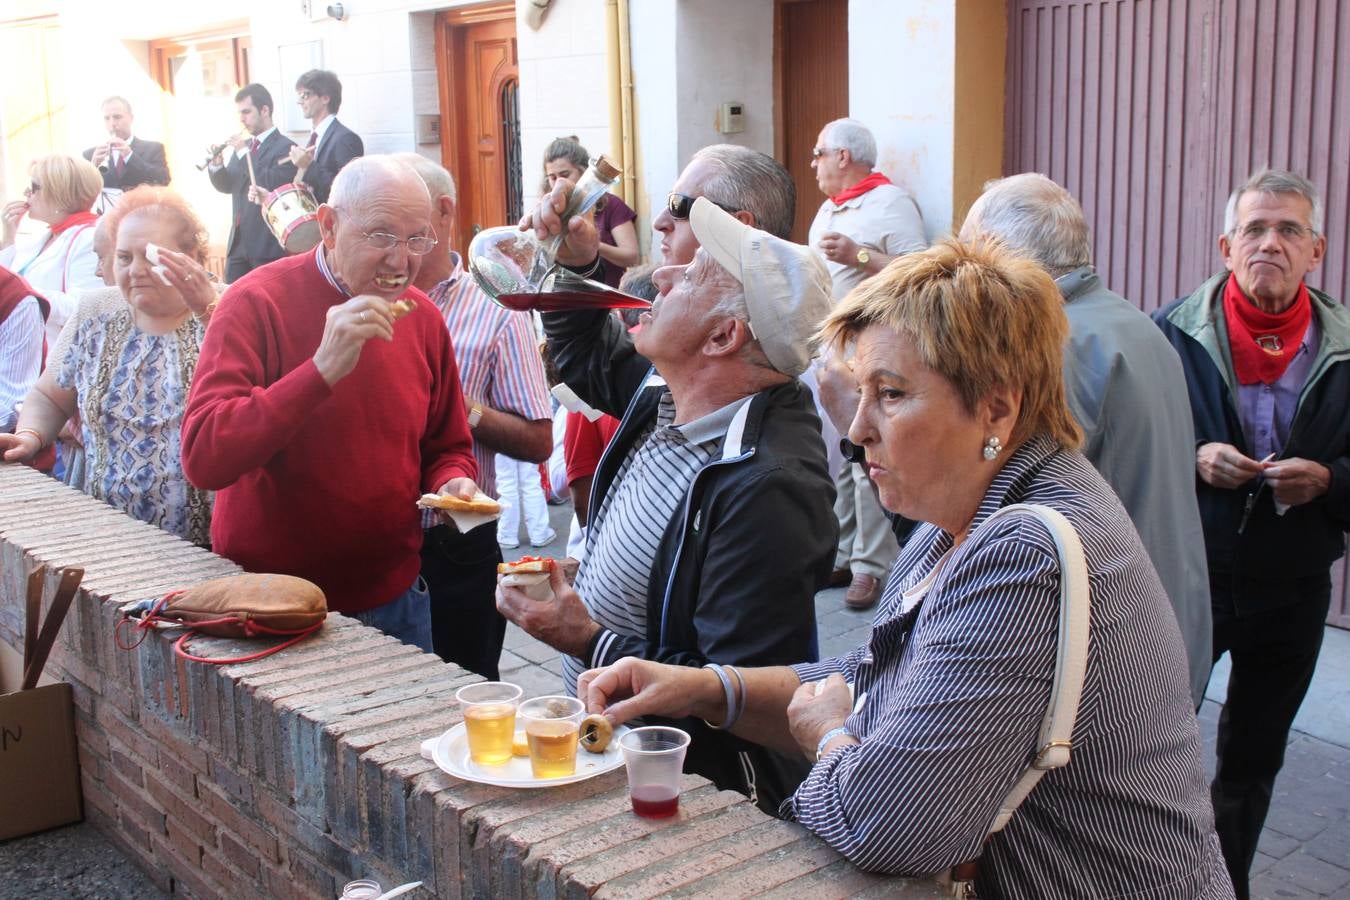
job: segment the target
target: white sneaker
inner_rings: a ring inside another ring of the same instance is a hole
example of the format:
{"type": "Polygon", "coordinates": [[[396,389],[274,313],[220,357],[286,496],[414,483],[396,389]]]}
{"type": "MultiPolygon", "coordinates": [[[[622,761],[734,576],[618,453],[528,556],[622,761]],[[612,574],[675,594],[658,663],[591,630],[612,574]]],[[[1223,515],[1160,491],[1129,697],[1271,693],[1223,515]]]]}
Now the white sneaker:
{"type": "Polygon", "coordinates": [[[499,544],[502,548],[511,549],[515,549],[520,546],[519,541],[515,540],[507,541],[499,539],[499,544]]]}
{"type": "Polygon", "coordinates": [[[558,538],[556,531],[550,530],[547,536],[542,541],[530,540],[531,546],[537,548],[546,546],[554,542],[558,538]]]}

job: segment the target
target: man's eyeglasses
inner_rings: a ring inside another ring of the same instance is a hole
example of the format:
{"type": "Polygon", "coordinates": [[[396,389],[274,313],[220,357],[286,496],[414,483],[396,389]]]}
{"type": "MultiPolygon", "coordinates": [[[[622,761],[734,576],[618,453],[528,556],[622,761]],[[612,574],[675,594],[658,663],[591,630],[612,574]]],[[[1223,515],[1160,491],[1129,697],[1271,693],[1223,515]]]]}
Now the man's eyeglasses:
{"type": "Polygon", "coordinates": [[[298,93],[298,100],[302,102],[307,100],[311,98],[314,94],[307,90],[303,90],[298,93]]]}
{"type": "MultiPolygon", "coordinates": [[[[684,220],[688,218],[696,198],[681,193],[671,192],[667,199],[667,210],[675,220],[684,220]]],[[[731,206],[709,199],[713,204],[734,216],[739,210],[731,206]]]]}
{"type": "Polygon", "coordinates": [[[823,156],[829,153],[836,153],[841,151],[837,148],[823,148],[817,147],[812,150],[812,160],[818,160],[823,156]]]}
{"type": "Polygon", "coordinates": [[[1306,234],[1315,233],[1311,227],[1292,222],[1282,222],[1269,225],[1258,221],[1244,224],[1235,229],[1235,233],[1245,242],[1254,242],[1262,240],[1268,232],[1273,229],[1278,237],[1284,241],[1290,242],[1298,240],[1306,234]]]}
{"type": "Polygon", "coordinates": [[[361,231],[369,245],[375,249],[385,251],[392,249],[400,243],[406,244],[409,254],[419,256],[427,254],[437,246],[438,242],[435,238],[428,236],[413,236],[405,240],[387,232],[376,232],[370,233],[361,231]]]}

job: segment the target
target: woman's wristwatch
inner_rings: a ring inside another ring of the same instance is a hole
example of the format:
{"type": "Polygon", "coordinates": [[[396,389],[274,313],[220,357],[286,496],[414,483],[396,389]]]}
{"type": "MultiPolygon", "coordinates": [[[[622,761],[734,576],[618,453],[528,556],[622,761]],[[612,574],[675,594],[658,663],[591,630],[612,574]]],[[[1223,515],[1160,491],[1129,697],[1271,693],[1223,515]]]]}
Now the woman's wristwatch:
{"type": "Polygon", "coordinates": [[[818,743],[816,751],[816,761],[819,762],[823,755],[827,744],[834,739],[841,736],[856,737],[843,726],[839,726],[828,731],[823,735],[818,743]]]}

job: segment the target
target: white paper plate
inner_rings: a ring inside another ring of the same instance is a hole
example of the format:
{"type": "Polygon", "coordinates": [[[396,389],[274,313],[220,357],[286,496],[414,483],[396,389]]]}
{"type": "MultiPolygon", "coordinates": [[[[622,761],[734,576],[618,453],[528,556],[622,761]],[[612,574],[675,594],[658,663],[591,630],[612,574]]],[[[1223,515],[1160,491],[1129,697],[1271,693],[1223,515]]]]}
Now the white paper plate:
{"type": "Polygon", "coordinates": [[[445,772],[466,781],[513,788],[541,788],[578,782],[615,769],[623,765],[623,757],[618,745],[620,737],[629,730],[626,726],[616,726],[610,745],[603,754],[595,754],[579,749],[577,756],[577,771],[571,776],[548,779],[534,778],[529,758],[515,757],[501,766],[486,766],[475,763],[470,758],[464,724],[459,723],[437,738],[424,741],[421,746],[421,756],[432,761],[445,772]]]}

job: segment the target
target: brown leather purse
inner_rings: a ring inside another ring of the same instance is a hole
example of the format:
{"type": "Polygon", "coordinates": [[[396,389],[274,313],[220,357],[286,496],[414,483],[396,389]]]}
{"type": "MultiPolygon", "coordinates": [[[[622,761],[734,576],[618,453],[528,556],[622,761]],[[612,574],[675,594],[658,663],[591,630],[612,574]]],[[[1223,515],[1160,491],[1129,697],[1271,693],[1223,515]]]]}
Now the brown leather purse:
{"type": "Polygon", "coordinates": [[[143,632],[138,641],[122,649],[134,649],[151,629],[184,627],[188,630],[174,644],[175,653],[183,658],[207,663],[237,663],[264,657],[294,644],[321,628],[327,615],[326,598],[318,586],[302,578],[276,574],[242,574],[205,581],[187,589],[172,592],[160,599],[139,601],[122,607],[123,622],[135,620],[135,627],[143,632]],[[285,637],[289,639],[257,653],[232,658],[205,658],[188,653],[186,642],[196,634],[234,638],[285,637]]]}

